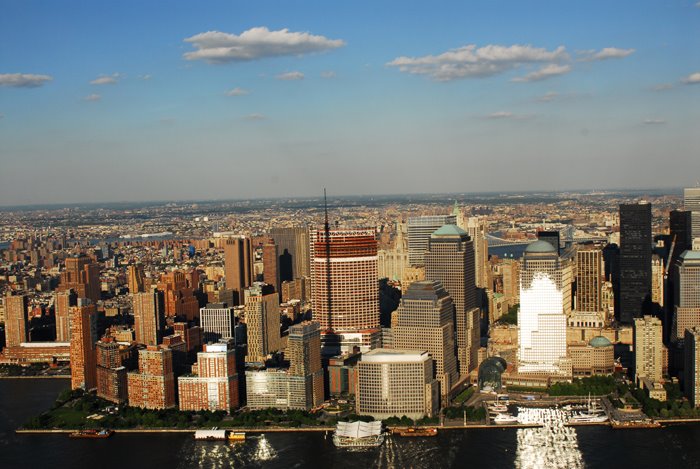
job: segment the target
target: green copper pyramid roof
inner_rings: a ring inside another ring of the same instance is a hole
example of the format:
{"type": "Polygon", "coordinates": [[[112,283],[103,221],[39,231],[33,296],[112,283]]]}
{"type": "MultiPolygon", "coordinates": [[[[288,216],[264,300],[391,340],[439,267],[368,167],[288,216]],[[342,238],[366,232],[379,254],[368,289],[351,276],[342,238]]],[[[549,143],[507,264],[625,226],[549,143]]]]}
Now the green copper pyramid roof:
{"type": "Polygon", "coordinates": [[[447,224],[444,225],[434,232],[433,232],[431,236],[453,236],[457,237],[458,236],[468,235],[468,233],[455,225],[447,224]]]}

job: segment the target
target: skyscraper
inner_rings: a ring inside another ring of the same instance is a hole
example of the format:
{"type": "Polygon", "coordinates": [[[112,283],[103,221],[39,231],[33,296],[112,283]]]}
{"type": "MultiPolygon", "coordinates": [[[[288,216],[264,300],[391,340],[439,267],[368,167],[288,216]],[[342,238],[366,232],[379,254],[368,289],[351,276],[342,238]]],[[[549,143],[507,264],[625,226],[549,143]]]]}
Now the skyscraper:
{"type": "Polygon", "coordinates": [[[393,248],[385,250],[378,250],[378,278],[387,278],[391,280],[401,280],[404,276],[404,271],[408,265],[408,254],[407,241],[404,235],[405,224],[397,223],[396,234],[393,248]]]}
{"type": "Polygon", "coordinates": [[[253,278],[253,264],[251,243],[249,238],[241,236],[233,238],[227,239],[224,246],[224,263],[226,288],[234,291],[235,295],[236,304],[244,304],[244,290],[252,284],[253,278]]]}
{"type": "Polygon", "coordinates": [[[691,224],[692,222],[691,236],[693,239],[700,238],[700,187],[693,188],[684,188],[684,210],[691,212],[691,224]]]}
{"type": "Polygon", "coordinates": [[[96,343],[96,376],[97,396],[112,402],[119,404],[126,402],[128,398],[127,389],[127,370],[122,364],[119,344],[112,337],[105,337],[96,343]]]}
{"type": "Polygon", "coordinates": [[[136,264],[132,264],[128,265],[127,270],[127,282],[128,288],[130,293],[137,293],[145,291],[145,279],[144,268],[143,264],[140,263],[136,264]]]}
{"type": "Polygon", "coordinates": [[[287,228],[275,228],[271,229],[269,234],[275,241],[275,243],[278,247],[278,255],[280,258],[280,281],[289,281],[297,278],[310,276],[309,230],[305,227],[289,227],[287,228]]]}
{"type": "Polygon", "coordinates": [[[651,204],[644,202],[634,204],[620,204],[620,234],[619,279],[619,321],[625,324],[632,324],[634,318],[640,317],[647,312],[651,301],[651,261],[652,255],[651,246],[652,242],[651,225],[651,204]]]}
{"type": "Polygon", "coordinates": [[[56,335],[56,342],[70,342],[70,338],[71,334],[70,329],[70,308],[77,305],[77,295],[72,289],[60,292],[56,292],[55,297],[55,313],[56,335]]]}
{"type": "Polygon", "coordinates": [[[394,342],[394,348],[408,350],[424,350],[429,353],[435,364],[435,377],[440,383],[440,395],[448,396],[452,387],[458,381],[457,359],[455,354],[454,327],[454,305],[451,298],[440,282],[436,281],[413,282],[401,299],[399,307],[392,315],[392,330],[394,342]]]}
{"type": "Polygon", "coordinates": [[[263,279],[265,283],[273,286],[278,294],[280,293],[280,275],[278,250],[278,246],[273,241],[264,242],[262,249],[263,267],[263,279]]]}
{"type": "Polygon", "coordinates": [[[128,400],[130,406],[151,409],[165,409],[174,407],[176,403],[175,378],[173,371],[173,359],[172,350],[159,346],[149,346],[145,349],[139,350],[138,363],[139,372],[131,372],[127,373],[128,387],[128,400]]]}
{"type": "Polygon", "coordinates": [[[281,326],[281,319],[279,305],[279,296],[269,284],[257,283],[245,290],[245,317],[247,332],[247,351],[246,362],[264,363],[268,355],[280,350],[281,346],[280,332],[281,326]]]}
{"type": "Polygon", "coordinates": [[[634,342],[635,364],[635,381],[638,382],[645,377],[653,382],[660,382],[662,377],[663,361],[662,322],[659,319],[651,316],[646,315],[642,317],[634,319],[634,342]]]}
{"type": "Polygon", "coordinates": [[[193,320],[197,315],[199,311],[199,304],[193,292],[193,287],[188,284],[188,278],[183,272],[175,270],[162,275],[157,287],[163,294],[165,307],[164,311],[165,317],[182,317],[189,321],[193,320]]]}
{"type": "Polygon", "coordinates": [[[137,342],[147,345],[157,345],[161,343],[165,324],[165,318],[164,311],[165,307],[164,298],[164,294],[160,291],[154,290],[149,292],[136,293],[132,294],[132,307],[134,318],[134,328],[137,342]]]}
{"type": "Polygon", "coordinates": [[[72,389],[81,388],[87,390],[96,387],[96,350],[95,346],[97,339],[97,322],[95,305],[88,300],[80,298],[77,306],[71,308],[71,335],[70,348],[71,382],[72,389]]]}
{"type": "Polygon", "coordinates": [[[689,400],[692,407],[700,407],[700,327],[697,326],[685,331],[684,342],[684,352],[685,356],[684,365],[684,383],[685,395],[689,400]]]}
{"type": "Polygon", "coordinates": [[[576,254],[576,310],[582,312],[597,313],[601,311],[601,290],[604,279],[601,246],[591,244],[581,246],[576,254]]]}
{"type": "Polygon", "coordinates": [[[360,334],[362,343],[358,344],[368,349],[374,346],[373,342],[378,336],[380,328],[379,313],[379,294],[377,278],[377,243],[374,229],[329,229],[327,240],[325,230],[317,230],[312,234],[313,250],[312,287],[313,318],[320,321],[322,334],[340,341],[340,348],[349,346],[343,344],[348,334],[360,334]]]}
{"type": "Polygon", "coordinates": [[[303,376],[306,380],[307,395],[309,395],[312,407],[320,406],[324,400],[324,379],[321,361],[321,342],[320,325],[318,321],[306,321],[290,326],[285,356],[290,362],[289,374],[293,376],[303,376]]]}
{"type": "Polygon", "coordinates": [[[700,325],[700,251],[686,250],[680,255],[674,270],[674,314],[671,339],[673,342],[684,339],[685,331],[700,325]]]}
{"type": "Polygon", "coordinates": [[[6,347],[13,347],[18,346],[23,342],[29,342],[29,324],[27,316],[28,314],[29,297],[24,294],[12,294],[8,293],[5,300],[5,325],[6,347]]]}
{"type": "Polygon", "coordinates": [[[537,232],[537,236],[538,240],[546,241],[552,245],[556,249],[557,253],[561,253],[561,249],[560,232],[558,231],[547,231],[543,230],[537,232]]]}
{"type": "Polygon", "coordinates": [[[672,210],[669,215],[669,222],[671,242],[675,243],[674,250],[671,254],[674,262],[684,251],[692,249],[692,212],[688,211],[672,210]]]}
{"type": "Polygon", "coordinates": [[[60,284],[59,291],[64,291],[70,289],[75,290],[79,298],[88,298],[94,303],[100,300],[101,296],[100,273],[100,268],[98,264],[92,262],[92,259],[86,255],[82,254],[78,256],[69,257],[65,259],[65,269],[60,276],[60,284]]]}
{"type": "Polygon", "coordinates": [[[475,255],[475,272],[476,286],[479,288],[489,288],[487,260],[488,262],[488,242],[486,238],[487,232],[487,224],[485,218],[473,217],[466,218],[465,226],[459,226],[468,233],[473,242],[475,255]]]}
{"type": "Polygon", "coordinates": [[[562,271],[558,254],[555,247],[549,242],[540,240],[528,245],[524,253],[520,273],[520,310],[518,316],[518,373],[531,373],[560,374],[564,372],[563,363],[567,356],[566,339],[566,317],[563,306],[562,271]]]}
{"type": "Polygon", "coordinates": [[[427,251],[424,258],[425,264],[426,280],[435,280],[440,282],[452,299],[455,307],[455,324],[456,330],[458,367],[460,375],[465,375],[478,366],[478,350],[480,346],[480,314],[477,304],[476,294],[474,252],[473,244],[468,234],[463,230],[455,225],[444,225],[433,233],[430,237],[427,251]]]}
{"type": "Polygon", "coordinates": [[[235,351],[232,343],[224,341],[217,343],[204,345],[204,351],[197,353],[197,363],[192,367],[193,375],[178,378],[178,384],[179,406],[180,410],[197,411],[201,410],[216,411],[220,410],[229,412],[239,406],[238,385],[238,377],[236,367],[235,351]]]}
{"type": "Polygon", "coordinates": [[[450,215],[433,215],[427,216],[409,217],[408,222],[407,234],[408,242],[408,258],[410,266],[422,266],[425,264],[424,255],[428,249],[428,245],[431,234],[444,225],[452,225],[456,224],[456,216],[452,214],[450,215]]]}
{"type": "Polygon", "coordinates": [[[223,340],[235,339],[235,312],[233,307],[229,307],[226,303],[211,303],[200,309],[200,321],[203,337],[205,343],[214,343],[223,340]]]}

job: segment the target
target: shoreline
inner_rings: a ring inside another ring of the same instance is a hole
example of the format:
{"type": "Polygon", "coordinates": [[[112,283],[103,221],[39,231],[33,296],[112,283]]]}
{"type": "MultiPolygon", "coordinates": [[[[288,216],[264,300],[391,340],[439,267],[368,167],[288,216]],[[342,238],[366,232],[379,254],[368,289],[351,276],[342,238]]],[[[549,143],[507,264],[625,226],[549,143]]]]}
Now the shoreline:
{"type": "Polygon", "coordinates": [[[0,376],[0,379],[65,379],[70,380],[71,376],[69,375],[39,375],[37,376],[0,376]]]}

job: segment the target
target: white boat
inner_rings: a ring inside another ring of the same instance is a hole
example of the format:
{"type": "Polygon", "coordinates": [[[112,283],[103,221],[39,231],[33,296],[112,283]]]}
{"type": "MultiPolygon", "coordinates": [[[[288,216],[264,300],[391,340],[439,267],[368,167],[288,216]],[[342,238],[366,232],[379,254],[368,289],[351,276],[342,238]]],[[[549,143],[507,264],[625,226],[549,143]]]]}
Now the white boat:
{"type": "Polygon", "coordinates": [[[508,410],[507,406],[502,404],[492,404],[488,406],[489,411],[497,413],[501,413],[509,411],[508,410]]]}
{"type": "Polygon", "coordinates": [[[333,435],[333,442],[337,448],[372,448],[381,446],[385,439],[385,434],[382,430],[382,425],[381,421],[366,422],[359,421],[355,422],[338,422],[336,429],[333,435]]]}
{"type": "Polygon", "coordinates": [[[595,414],[584,412],[577,415],[572,416],[568,421],[568,423],[602,423],[607,421],[608,417],[604,415],[595,414]]]}
{"type": "Polygon", "coordinates": [[[509,414],[501,413],[499,414],[493,418],[494,423],[498,425],[500,425],[513,424],[518,423],[518,418],[509,414]]]}

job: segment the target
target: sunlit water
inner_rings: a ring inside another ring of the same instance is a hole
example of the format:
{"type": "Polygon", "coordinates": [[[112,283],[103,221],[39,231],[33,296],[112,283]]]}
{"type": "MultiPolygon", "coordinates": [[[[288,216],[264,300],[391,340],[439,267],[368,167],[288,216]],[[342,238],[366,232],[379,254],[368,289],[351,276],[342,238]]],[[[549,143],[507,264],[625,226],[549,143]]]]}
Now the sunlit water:
{"type": "Polygon", "coordinates": [[[518,408],[518,418],[520,423],[533,424],[531,423],[543,424],[540,428],[517,429],[517,448],[515,466],[520,469],[537,469],[541,468],[562,469],[579,469],[584,467],[583,457],[579,448],[576,430],[565,425],[570,415],[566,412],[558,409],[541,408],[518,408]]]}

